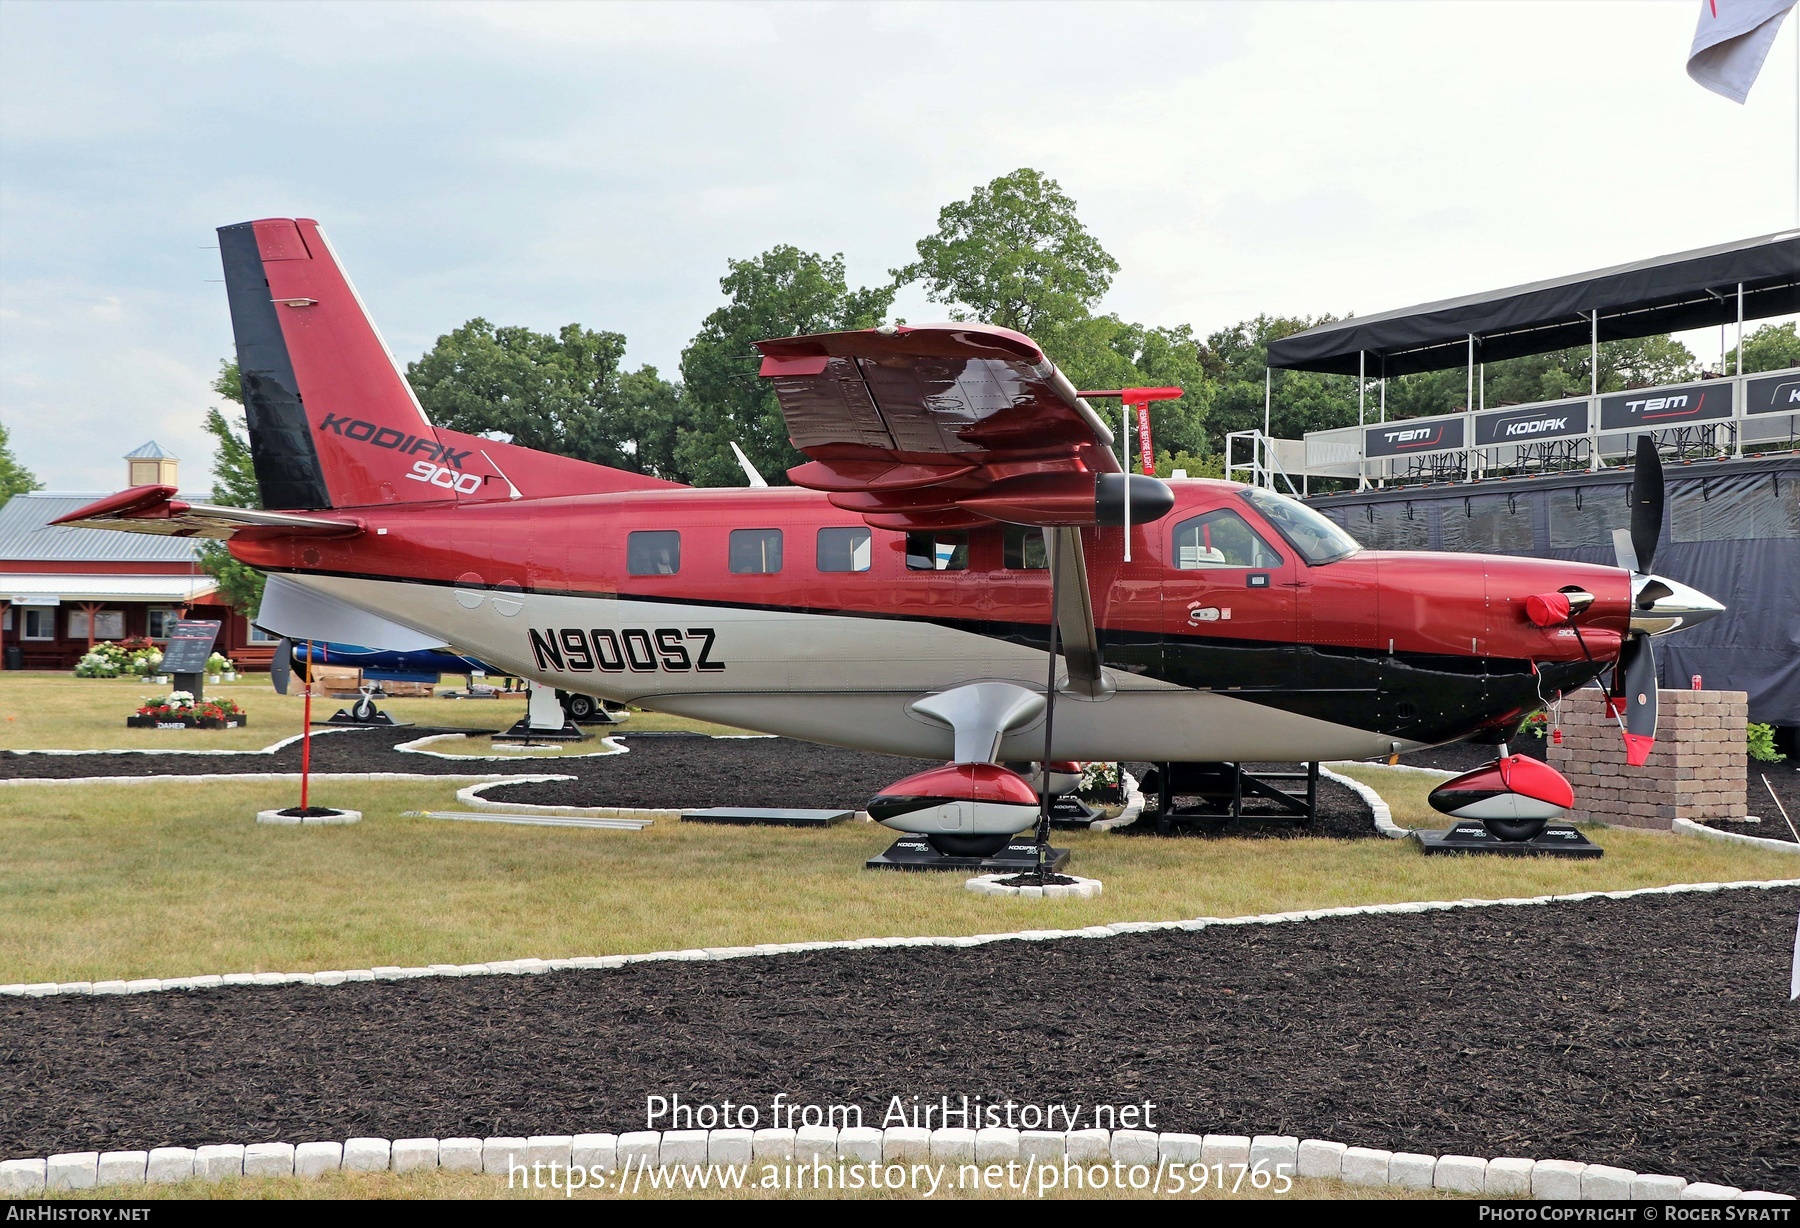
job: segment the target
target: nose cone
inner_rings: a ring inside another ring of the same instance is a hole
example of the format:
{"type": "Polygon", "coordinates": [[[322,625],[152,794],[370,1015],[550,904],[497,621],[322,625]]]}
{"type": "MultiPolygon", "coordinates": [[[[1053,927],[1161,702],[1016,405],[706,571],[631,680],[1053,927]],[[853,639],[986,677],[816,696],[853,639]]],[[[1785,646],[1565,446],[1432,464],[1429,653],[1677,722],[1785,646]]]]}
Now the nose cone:
{"type": "Polygon", "coordinates": [[[1661,635],[1696,625],[1724,612],[1726,607],[1706,594],[1679,582],[1653,575],[1634,577],[1632,614],[1630,624],[1632,632],[1661,635]]]}

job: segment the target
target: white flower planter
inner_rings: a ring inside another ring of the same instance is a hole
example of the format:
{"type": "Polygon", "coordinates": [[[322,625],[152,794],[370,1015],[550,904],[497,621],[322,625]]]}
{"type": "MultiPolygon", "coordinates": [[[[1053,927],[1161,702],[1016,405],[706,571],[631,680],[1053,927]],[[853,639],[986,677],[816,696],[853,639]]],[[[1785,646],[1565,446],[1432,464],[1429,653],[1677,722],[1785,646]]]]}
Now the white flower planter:
{"type": "Polygon", "coordinates": [[[1010,885],[1001,880],[1017,877],[1016,873],[1009,871],[1005,873],[978,876],[965,881],[965,889],[983,895],[1035,898],[1097,898],[1102,892],[1101,880],[1075,877],[1072,883],[1051,885],[1043,887],[1010,885]]]}

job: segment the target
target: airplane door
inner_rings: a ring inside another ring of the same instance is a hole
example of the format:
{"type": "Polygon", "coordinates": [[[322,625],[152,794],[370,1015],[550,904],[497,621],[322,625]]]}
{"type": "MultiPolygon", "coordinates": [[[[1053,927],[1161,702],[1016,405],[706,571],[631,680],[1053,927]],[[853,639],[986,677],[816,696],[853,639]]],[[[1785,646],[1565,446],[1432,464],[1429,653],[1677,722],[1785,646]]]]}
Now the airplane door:
{"type": "Polygon", "coordinates": [[[1280,540],[1253,526],[1236,508],[1227,506],[1199,512],[1163,529],[1165,555],[1162,609],[1165,638],[1165,677],[1179,685],[1220,691],[1286,689],[1305,685],[1305,655],[1296,644],[1297,560],[1280,540]]]}

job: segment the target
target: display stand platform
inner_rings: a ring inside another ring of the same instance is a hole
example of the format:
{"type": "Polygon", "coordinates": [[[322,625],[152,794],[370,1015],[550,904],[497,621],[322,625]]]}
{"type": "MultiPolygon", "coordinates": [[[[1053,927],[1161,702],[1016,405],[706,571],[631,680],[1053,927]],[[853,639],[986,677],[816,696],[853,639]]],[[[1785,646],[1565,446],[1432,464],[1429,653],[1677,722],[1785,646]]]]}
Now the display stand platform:
{"type": "Polygon", "coordinates": [[[1508,856],[1550,856],[1584,859],[1600,858],[1604,850],[1594,844],[1575,828],[1567,825],[1552,825],[1529,841],[1507,841],[1494,836],[1479,821],[1463,820],[1444,831],[1414,830],[1411,836],[1426,855],[1460,853],[1493,854],[1508,856]]]}
{"type": "Polygon", "coordinates": [[[396,721],[387,713],[377,709],[365,718],[357,718],[351,709],[338,709],[329,720],[314,723],[321,726],[338,727],[399,728],[412,726],[413,722],[396,721]]]}
{"type": "Polygon", "coordinates": [[[507,730],[492,736],[492,741],[498,743],[571,742],[586,740],[589,735],[572,722],[566,719],[561,727],[533,727],[528,716],[522,718],[507,730]]]}
{"type": "Polygon", "coordinates": [[[1071,793],[1055,799],[1051,805],[1050,821],[1052,828],[1086,830],[1102,814],[1071,793]]]}
{"type": "Polygon", "coordinates": [[[829,827],[853,818],[855,812],[847,810],[738,807],[717,807],[683,812],[680,821],[733,825],[766,825],[796,827],[829,827]]]}
{"type": "MultiPolygon", "coordinates": [[[[949,870],[982,874],[1014,874],[1037,869],[1037,844],[1029,835],[1018,839],[989,857],[955,856],[940,852],[923,836],[908,836],[898,841],[885,852],[866,861],[866,868],[916,871],[949,870]]],[[[1051,847],[1049,854],[1049,868],[1054,871],[1064,866],[1069,858],[1069,850],[1051,847]]]]}

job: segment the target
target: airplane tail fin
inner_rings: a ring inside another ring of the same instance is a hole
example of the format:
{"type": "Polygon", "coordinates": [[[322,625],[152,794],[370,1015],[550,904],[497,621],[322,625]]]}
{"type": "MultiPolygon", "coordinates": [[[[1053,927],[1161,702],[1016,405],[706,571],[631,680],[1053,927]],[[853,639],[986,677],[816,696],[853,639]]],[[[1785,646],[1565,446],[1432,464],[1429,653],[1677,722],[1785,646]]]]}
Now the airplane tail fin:
{"type": "Polygon", "coordinates": [[[251,454],[264,509],[308,510],[461,500],[488,500],[669,486],[673,483],[433,427],[315,220],[275,218],[222,227],[218,232],[246,413],[251,454]]]}
{"type": "Polygon", "coordinates": [[[488,479],[467,453],[453,453],[439,439],[315,221],[304,219],[267,219],[219,228],[220,248],[236,344],[253,462],[266,509],[314,509],[444,500],[479,489],[488,479]]]}

